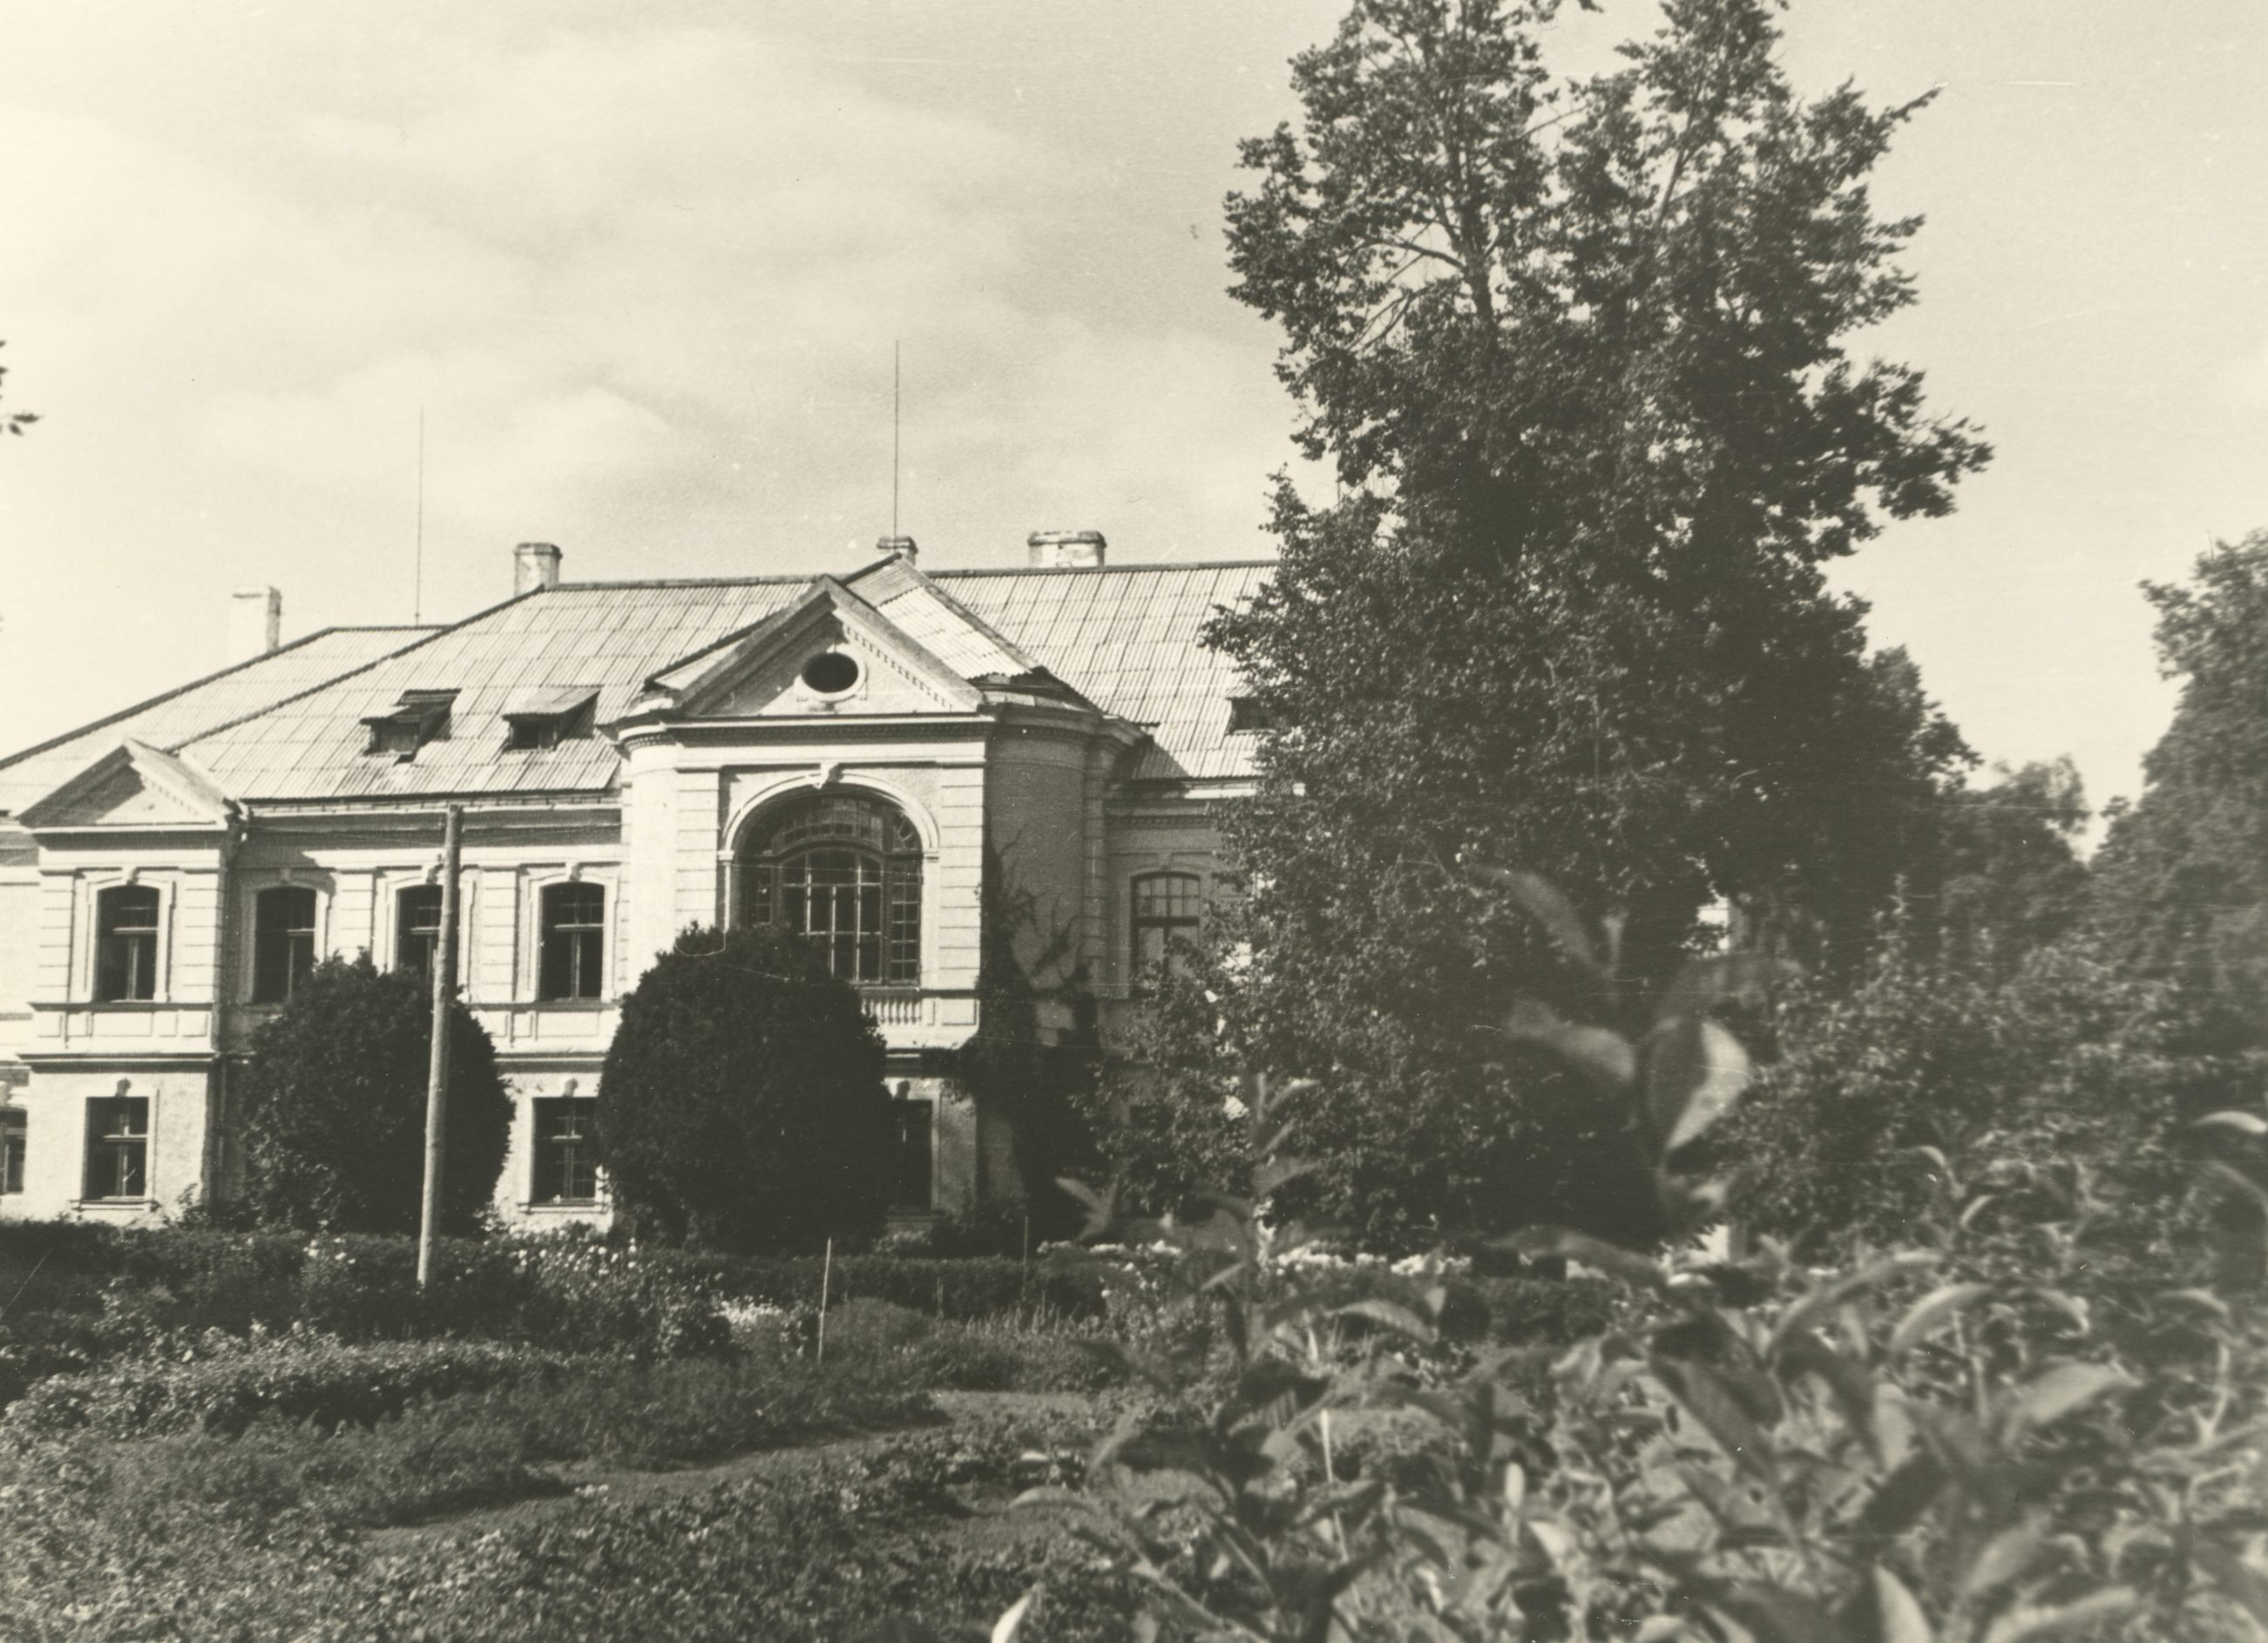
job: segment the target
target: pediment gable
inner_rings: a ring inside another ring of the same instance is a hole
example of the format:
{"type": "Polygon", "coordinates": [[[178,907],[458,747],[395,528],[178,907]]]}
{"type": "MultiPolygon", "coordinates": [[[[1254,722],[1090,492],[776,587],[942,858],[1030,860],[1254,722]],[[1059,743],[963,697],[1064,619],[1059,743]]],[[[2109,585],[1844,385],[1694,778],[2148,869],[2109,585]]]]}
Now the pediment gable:
{"type": "Polygon", "coordinates": [[[209,829],[226,827],[235,813],[232,800],[208,777],[178,756],[129,739],[110,750],[41,798],[26,807],[18,820],[31,831],[92,828],[155,830],[209,829]]]}
{"type": "Polygon", "coordinates": [[[983,707],[983,692],[932,651],[833,578],[821,578],[797,604],[725,643],[674,665],[649,681],[649,698],[687,717],[804,718],[850,714],[967,714],[983,707]],[[829,656],[847,658],[849,663],[817,661],[829,656]]]}

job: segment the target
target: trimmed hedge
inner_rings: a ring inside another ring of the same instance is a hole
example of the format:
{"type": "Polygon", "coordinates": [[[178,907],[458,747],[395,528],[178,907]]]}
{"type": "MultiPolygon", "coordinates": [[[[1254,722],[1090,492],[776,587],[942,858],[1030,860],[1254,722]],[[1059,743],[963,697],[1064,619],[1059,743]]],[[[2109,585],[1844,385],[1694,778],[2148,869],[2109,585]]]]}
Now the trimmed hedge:
{"type": "Polygon", "coordinates": [[[322,1336],[296,1336],[246,1342],[214,1337],[204,1357],[122,1359],[100,1369],[53,1376],[37,1384],[0,1415],[0,1440],[18,1444],[83,1430],[110,1439],[190,1433],[235,1434],[269,1413],[330,1430],[345,1425],[369,1426],[424,1400],[483,1389],[536,1374],[557,1373],[568,1361],[557,1355],[487,1343],[438,1342],[351,1345],[322,1336]]]}
{"type": "MultiPolygon", "coordinates": [[[[1035,1312],[1077,1319],[1100,1318],[1104,1312],[1101,1282],[1095,1273],[1037,1262],[1027,1264],[1008,1257],[909,1258],[885,1256],[837,1256],[827,1289],[829,1308],[852,1298],[888,1301],[933,1318],[968,1323],[1035,1312]]],[[[787,1308],[816,1308],[821,1297],[822,1257],[715,1257],[684,1256],[676,1257],[714,1284],[722,1295],[787,1308]]]]}

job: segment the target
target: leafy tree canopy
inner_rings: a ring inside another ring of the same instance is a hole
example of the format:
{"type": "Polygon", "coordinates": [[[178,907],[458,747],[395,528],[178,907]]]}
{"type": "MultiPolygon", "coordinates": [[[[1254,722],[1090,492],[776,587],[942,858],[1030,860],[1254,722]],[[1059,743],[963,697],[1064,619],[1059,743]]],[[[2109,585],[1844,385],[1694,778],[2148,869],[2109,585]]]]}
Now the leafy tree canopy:
{"type": "Polygon", "coordinates": [[[2183,682],[2173,722],[2145,762],[2145,789],[2133,808],[2117,815],[2096,861],[2093,922],[2145,974],[2176,984],[2208,1048],[2234,1050],[2268,1048],[2268,530],[2201,556],[2187,586],[2145,585],[2155,611],[2162,673],[2183,682]]]}
{"type": "Polygon", "coordinates": [[[892,1188],[893,1124],[884,1079],[884,1043],[853,987],[831,975],[807,944],[770,930],[688,928],[629,994],[602,1072],[598,1112],[601,1146],[616,1204],[634,1228],[674,1240],[740,1250],[813,1248],[828,1236],[867,1235],[880,1228],[892,1188]]]}
{"type": "MultiPolygon", "coordinates": [[[[1966,424],[1927,416],[1917,371],[1848,354],[1850,337],[1913,300],[1896,256],[1918,224],[1875,215],[1866,179],[1916,105],[1875,109],[1848,86],[1806,101],[1774,62],[1773,8],[1759,0],[1675,0],[1617,73],[1565,83],[1545,62],[1554,0],[1357,0],[1333,41],[1294,61],[1302,119],[1244,147],[1257,185],[1228,201],[1235,295],[1283,326],[1281,374],[1302,406],[1307,448],[1335,460],[1346,495],[1322,510],[1278,488],[1279,571],[1251,607],[1218,618],[1211,638],[1240,663],[1266,718],[1260,792],[1226,822],[1254,880],[1257,1043],[1267,1065],[1322,1076],[1347,1131],[1381,1127],[1460,1149],[1444,1170],[1495,1155],[1509,1095],[1541,1114],[1561,1085],[1483,1030],[1522,991],[1580,1007],[1528,926],[1469,882],[1472,858],[1531,868],[1568,889],[1586,914],[1618,916],[1623,970],[1643,984],[1674,973],[1712,895],[1817,925],[1826,953],[1853,952],[1928,837],[1952,772],[1970,756],[1902,655],[1868,656],[1860,603],[1830,593],[1822,569],[1897,517],[1940,513],[1989,452],[1966,424]]],[[[1620,1166],[1588,1156],[1518,1183],[1524,1192],[1609,1194],[1620,1166]]],[[[1531,1202],[1518,1213],[1569,1217],[1570,1205],[1531,1202]]]]}
{"type": "Polygon", "coordinates": [[[1992,783],[1953,792],[1940,814],[1937,843],[1924,867],[1935,936],[1974,963],[2013,967],[2028,954],[2052,944],[2078,926],[2085,910],[2089,875],[2074,844],[2090,816],[2079,772],[2068,757],[2014,769],[1998,765],[1992,783]]]}
{"type": "MultiPolygon", "coordinates": [[[[414,1234],[418,1228],[422,1200],[432,1003],[430,988],[414,976],[378,970],[364,954],[351,961],[335,956],[316,966],[280,1010],[254,1034],[239,1094],[246,1150],[242,1208],[264,1225],[302,1228],[414,1234]]],[[[455,1003],[449,1014],[451,1059],[442,1198],[445,1227],[470,1232],[492,1199],[506,1153],[512,1109],[497,1072],[491,1040],[465,1006],[455,1003]]]]}

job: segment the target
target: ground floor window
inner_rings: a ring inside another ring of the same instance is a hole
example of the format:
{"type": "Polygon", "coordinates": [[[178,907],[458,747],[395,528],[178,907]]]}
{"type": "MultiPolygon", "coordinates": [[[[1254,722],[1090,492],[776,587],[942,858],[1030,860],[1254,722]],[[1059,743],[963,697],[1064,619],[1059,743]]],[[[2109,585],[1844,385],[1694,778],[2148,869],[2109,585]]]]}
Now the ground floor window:
{"type": "Polygon", "coordinates": [[[897,1137],[893,1208],[902,1211],[928,1211],[933,1207],[934,1103],[927,1099],[902,1097],[894,1102],[897,1137]]]}
{"type": "Polygon", "coordinates": [[[27,1115],[22,1108],[0,1108],[0,1194],[21,1194],[24,1190],[24,1177],[27,1136],[27,1115]]]}
{"type": "Polygon", "coordinates": [[[540,1203],[585,1203],[596,1200],[598,1154],[595,1118],[597,1101],[592,1098],[556,1097],[534,1100],[534,1201],[540,1203]]]}
{"type": "Polygon", "coordinates": [[[149,1128],[149,1098],[120,1094],[88,1101],[85,1190],[86,1199],[148,1197],[147,1155],[149,1128]]]}

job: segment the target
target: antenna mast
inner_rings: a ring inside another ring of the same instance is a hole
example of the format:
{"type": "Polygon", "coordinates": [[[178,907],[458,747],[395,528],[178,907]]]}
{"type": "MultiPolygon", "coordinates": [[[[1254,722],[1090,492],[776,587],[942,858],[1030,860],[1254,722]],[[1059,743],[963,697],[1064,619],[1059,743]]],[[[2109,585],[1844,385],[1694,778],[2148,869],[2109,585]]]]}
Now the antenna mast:
{"type": "Polygon", "coordinates": [[[900,429],[902,393],[901,343],[894,338],[893,353],[893,437],[891,536],[895,540],[900,534],[900,429]]]}
{"type": "Polygon", "coordinates": [[[422,623],[422,575],[424,494],[425,409],[421,405],[418,415],[417,440],[416,549],[413,583],[413,624],[422,623]]]}

